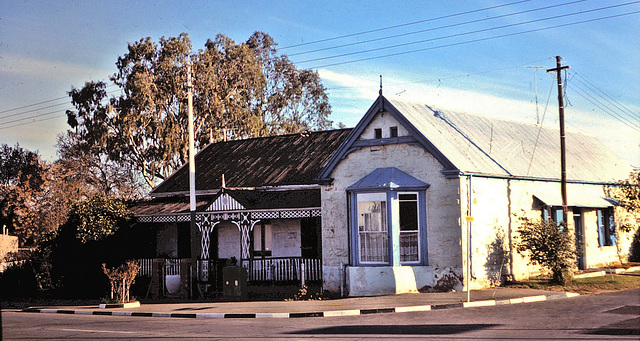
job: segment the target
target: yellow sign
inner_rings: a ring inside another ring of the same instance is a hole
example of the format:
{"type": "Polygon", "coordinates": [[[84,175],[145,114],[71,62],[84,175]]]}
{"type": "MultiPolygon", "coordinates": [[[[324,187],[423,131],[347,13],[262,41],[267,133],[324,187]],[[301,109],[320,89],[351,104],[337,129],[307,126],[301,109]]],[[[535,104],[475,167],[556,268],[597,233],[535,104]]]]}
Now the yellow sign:
{"type": "Polygon", "coordinates": [[[466,221],[469,222],[474,222],[474,217],[472,216],[466,216],[466,221]]]}

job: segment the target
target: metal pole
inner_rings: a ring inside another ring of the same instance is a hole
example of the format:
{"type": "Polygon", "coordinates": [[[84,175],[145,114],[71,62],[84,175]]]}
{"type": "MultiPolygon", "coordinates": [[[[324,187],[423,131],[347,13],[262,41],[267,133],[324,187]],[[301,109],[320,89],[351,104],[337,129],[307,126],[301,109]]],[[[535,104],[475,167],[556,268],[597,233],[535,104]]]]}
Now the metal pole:
{"type": "Polygon", "coordinates": [[[467,302],[470,302],[471,297],[470,296],[470,281],[472,269],[471,262],[471,254],[472,250],[471,239],[471,227],[473,215],[472,214],[472,177],[473,176],[469,175],[468,200],[468,209],[467,228],[467,272],[466,276],[467,296],[467,302]]]}
{"type": "MultiPolygon", "coordinates": [[[[198,254],[198,245],[200,244],[197,239],[196,214],[195,174],[195,156],[194,135],[193,112],[192,66],[190,59],[187,63],[187,81],[188,113],[188,130],[189,170],[189,187],[190,209],[191,262],[192,265],[197,262],[198,254]]],[[[193,284],[193,275],[191,272],[190,277],[190,291],[193,284]]]]}

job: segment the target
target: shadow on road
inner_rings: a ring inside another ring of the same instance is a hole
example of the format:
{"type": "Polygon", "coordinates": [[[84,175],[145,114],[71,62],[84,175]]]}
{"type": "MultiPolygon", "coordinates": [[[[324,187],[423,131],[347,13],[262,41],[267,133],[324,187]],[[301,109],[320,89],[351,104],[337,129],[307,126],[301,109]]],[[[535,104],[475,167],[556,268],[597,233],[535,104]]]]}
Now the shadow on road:
{"type": "Polygon", "coordinates": [[[498,324],[435,324],[433,325],[367,325],[345,326],[338,326],[303,330],[294,332],[290,332],[290,334],[333,335],[337,334],[356,335],[372,334],[389,335],[440,335],[455,334],[501,326],[498,324]]]}

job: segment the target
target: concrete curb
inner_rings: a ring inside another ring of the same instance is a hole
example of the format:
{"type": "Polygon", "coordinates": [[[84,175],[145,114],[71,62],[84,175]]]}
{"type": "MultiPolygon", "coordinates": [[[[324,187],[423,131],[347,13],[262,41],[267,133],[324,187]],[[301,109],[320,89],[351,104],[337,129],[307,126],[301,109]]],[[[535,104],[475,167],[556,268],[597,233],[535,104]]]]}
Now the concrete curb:
{"type": "Polygon", "coordinates": [[[577,293],[560,293],[556,294],[531,296],[501,300],[489,300],[436,305],[405,306],[389,308],[365,309],[338,310],[298,313],[196,313],[138,312],[95,310],[46,309],[32,308],[25,308],[20,312],[39,313],[75,314],[82,315],[123,316],[144,317],[185,318],[214,319],[243,318],[292,318],[315,317],[332,317],[390,313],[412,312],[436,310],[456,308],[468,308],[493,306],[537,302],[568,298],[579,296],[577,293]]]}

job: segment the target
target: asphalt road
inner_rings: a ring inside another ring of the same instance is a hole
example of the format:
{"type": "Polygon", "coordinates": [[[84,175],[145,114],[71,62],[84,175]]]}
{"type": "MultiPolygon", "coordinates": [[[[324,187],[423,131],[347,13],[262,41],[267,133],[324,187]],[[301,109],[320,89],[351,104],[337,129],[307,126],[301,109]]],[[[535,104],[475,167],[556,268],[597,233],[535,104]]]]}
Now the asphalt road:
{"type": "Polygon", "coordinates": [[[208,320],[149,317],[128,317],[2,312],[3,336],[5,340],[117,340],[140,339],[158,340],[175,339],[238,340],[379,340],[431,339],[436,340],[537,340],[560,339],[640,340],[640,289],[634,289],[551,301],[488,307],[437,310],[415,313],[397,313],[338,317],[279,319],[212,319],[208,320]]]}

